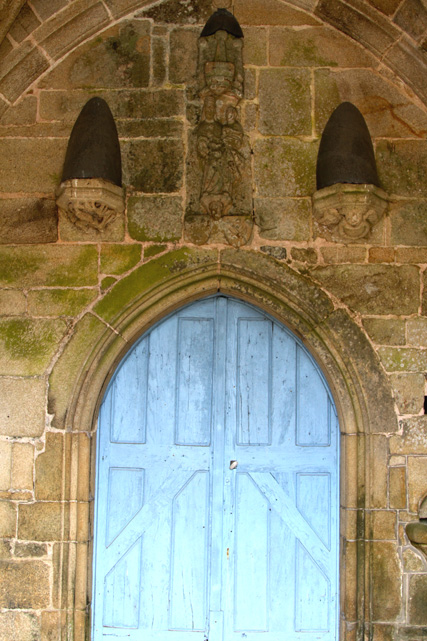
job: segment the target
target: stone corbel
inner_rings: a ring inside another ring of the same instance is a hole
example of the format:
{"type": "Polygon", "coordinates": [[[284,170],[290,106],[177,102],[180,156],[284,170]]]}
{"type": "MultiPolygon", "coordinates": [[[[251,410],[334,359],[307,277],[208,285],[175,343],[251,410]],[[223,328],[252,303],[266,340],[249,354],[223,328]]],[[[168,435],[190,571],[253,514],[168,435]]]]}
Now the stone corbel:
{"type": "Polygon", "coordinates": [[[348,242],[368,239],[371,234],[373,228],[384,216],[388,206],[388,195],[380,188],[372,184],[352,184],[338,183],[327,187],[317,190],[312,197],[314,217],[318,224],[320,232],[327,240],[348,242]]]}
{"type": "Polygon", "coordinates": [[[427,560],[427,494],[420,500],[419,511],[419,521],[410,522],[406,526],[406,533],[408,538],[413,546],[423,553],[424,556],[427,560]]]}
{"type": "Polygon", "coordinates": [[[102,232],[114,221],[119,214],[123,213],[125,207],[123,189],[107,180],[95,178],[90,179],[82,178],[76,178],[63,181],[56,192],[56,201],[59,211],[72,223],[79,229],[85,231],[94,230],[102,232]]]}

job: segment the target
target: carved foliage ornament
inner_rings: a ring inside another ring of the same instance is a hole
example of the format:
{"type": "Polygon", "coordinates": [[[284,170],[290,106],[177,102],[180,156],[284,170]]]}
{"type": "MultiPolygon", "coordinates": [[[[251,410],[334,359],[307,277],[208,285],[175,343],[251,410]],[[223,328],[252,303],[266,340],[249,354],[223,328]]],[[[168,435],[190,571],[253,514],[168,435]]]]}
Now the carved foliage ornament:
{"type": "Polygon", "coordinates": [[[189,240],[198,244],[207,243],[209,238],[239,246],[249,241],[252,230],[248,178],[247,144],[239,117],[238,106],[243,95],[243,85],[242,32],[235,18],[226,9],[220,9],[208,20],[199,40],[198,78],[198,93],[202,103],[201,120],[195,130],[193,138],[193,160],[189,175],[190,196],[186,216],[186,235],[189,240]]]}

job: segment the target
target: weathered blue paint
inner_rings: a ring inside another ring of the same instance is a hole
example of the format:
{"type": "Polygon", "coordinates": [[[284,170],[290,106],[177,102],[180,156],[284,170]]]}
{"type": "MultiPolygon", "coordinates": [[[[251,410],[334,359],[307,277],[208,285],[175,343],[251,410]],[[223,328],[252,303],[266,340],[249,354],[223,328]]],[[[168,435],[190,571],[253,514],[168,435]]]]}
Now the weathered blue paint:
{"type": "Polygon", "coordinates": [[[121,364],[109,386],[100,411],[98,435],[94,561],[93,639],[123,638],[141,641],[231,641],[235,639],[275,641],[338,640],[338,425],[332,398],[316,364],[295,336],[267,315],[244,303],[220,296],[194,303],[169,317],[141,338],[121,364]]]}

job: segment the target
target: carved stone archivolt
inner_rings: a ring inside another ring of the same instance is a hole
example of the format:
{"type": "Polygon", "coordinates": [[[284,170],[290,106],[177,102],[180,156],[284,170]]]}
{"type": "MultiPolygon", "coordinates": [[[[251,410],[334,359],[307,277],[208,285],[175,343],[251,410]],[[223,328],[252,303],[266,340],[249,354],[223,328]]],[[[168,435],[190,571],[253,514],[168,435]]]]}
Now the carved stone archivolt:
{"type": "Polygon", "coordinates": [[[198,79],[198,94],[202,103],[201,120],[192,135],[190,143],[190,156],[187,181],[189,194],[186,212],[185,227],[186,238],[197,245],[209,242],[225,242],[239,247],[249,241],[252,231],[249,146],[239,119],[239,104],[242,98],[244,77],[242,52],[243,42],[241,29],[234,17],[226,9],[219,9],[207,22],[199,40],[198,79]]]}

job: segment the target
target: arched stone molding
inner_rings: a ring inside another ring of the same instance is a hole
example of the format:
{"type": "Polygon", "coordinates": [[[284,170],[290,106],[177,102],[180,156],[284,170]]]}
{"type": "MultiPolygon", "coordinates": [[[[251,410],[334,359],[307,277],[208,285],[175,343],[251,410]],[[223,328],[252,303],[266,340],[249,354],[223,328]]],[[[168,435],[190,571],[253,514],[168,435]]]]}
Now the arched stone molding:
{"type": "MultiPolygon", "coordinates": [[[[122,19],[132,16],[136,11],[151,5],[156,6],[162,3],[145,0],[74,0],[46,19],[32,31],[30,35],[8,53],[0,66],[0,115],[9,105],[14,103],[45,74],[85,41],[96,36],[122,19]]],[[[346,34],[375,56],[379,64],[392,72],[426,104],[427,98],[425,83],[425,55],[414,39],[406,34],[404,30],[390,18],[362,0],[347,2],[339,0],[333,3],[323,0],[295,0],[291,1],[277,0],[286,7],[304,12],[346,34]]],[[[12,3],[10,9],[16,11],[19,4],[12,3]]]]}
{"type": "MultiPolygon", "coordinates": [[[[387,462],[381,448],[385,433],[397,431],[397,424],[390,387],[375,352],[359,327],[342,308],[335,309],[328,295],[307,279],[272,258],[248,251],[226,250],[220,252],[188,249],[181,249],[152,260],[137,269],[121,281],[78,322],[72,337],[53,367],[49,389],[49,411],[53,414],[52,425],[67,432],[69,442],[63,494],[64,518],[62,568],[63,603],[69,629],[74,628],[73,641],[83,641],[88,630],[91,588],[91,539],[95,454],[94,439],[98,410],[107,384],[117,365],[138,337],[161,318],[191,301],[219,292],[243,299],[263,309],[293,330],[313,354],[329,382],[338,412],[342,434],[341,491],[341,586],[342,640],[356,630],[361,640],[373,597],[371,577],[371,546],[365,541],[365,510],[383,506],[382,486],[387,462]]],[[[382,581],[387,581],[386,569],[382,581]]]]}

